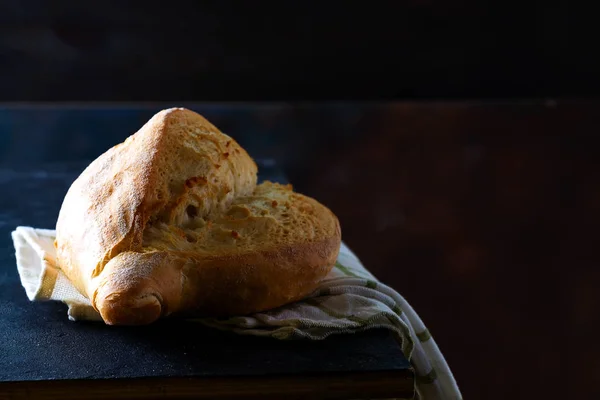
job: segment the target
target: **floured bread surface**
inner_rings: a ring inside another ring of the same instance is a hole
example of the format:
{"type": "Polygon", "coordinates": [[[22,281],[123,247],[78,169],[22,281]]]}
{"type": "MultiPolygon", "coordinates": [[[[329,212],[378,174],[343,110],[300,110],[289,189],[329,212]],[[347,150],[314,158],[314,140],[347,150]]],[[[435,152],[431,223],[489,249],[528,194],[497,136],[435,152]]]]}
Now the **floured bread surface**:
{"type": "Polygon", "coordinates": [[[268,182],[256,185],[257,166],[244,149],[198,114],[185,109],[172,109],[159,112],[136,133],[95,160],[72,185],[65,198],[58,218],[56,247],[60,266],[82,293],[88,297],[108,324],[145,324],[172,313],[198,315],[222,315],[245,314],[277,307],[308,295],[332,267],[338,254],[341,237],[338,220],[332,212],[315,200],[294,192],[291,187],[268,182]]]}

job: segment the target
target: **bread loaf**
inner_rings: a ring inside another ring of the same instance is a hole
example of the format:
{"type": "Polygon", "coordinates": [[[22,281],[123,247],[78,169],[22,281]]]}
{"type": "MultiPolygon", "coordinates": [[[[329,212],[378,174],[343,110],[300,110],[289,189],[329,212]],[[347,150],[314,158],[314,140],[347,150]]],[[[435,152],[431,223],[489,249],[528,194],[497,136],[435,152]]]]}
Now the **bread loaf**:
{"type": "Polygon", "coordinates": [[[60,267],[83,295],[87,296],[108,325],[132,325],[147,324],[167,315],[194,316],[221,316],[240,315],[267,310],[301,299],[311,293],[331,269],[338,254],[341,238],[339,222],[333,213],[315,200],[294,192],[290,186],[267,182],[257,185],[257,166],[244,149],[201,116],[189,110],[179,108],[161,111],[149,120],[139,131],[92,162],[70,187],[60,211],[56,229],[57,258],[60,267]]]}

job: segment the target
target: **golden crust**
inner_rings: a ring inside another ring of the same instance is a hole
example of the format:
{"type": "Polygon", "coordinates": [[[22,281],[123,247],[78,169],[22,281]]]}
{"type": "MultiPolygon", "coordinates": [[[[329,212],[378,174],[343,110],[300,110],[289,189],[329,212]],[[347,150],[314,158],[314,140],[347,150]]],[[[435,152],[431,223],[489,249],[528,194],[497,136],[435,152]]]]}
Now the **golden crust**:
{"type": "Polygon", "coordinates": [[[199,115],[183,108],[160,111],[135,134],[91,163],[69,189],[59,215],[56,243],[59,265],[80,291],[89,297],[107,324],[146,324],[168,314],[203,315],[240,315],[274,308],[307,296],[334,265],[341,239],[339,222],[332,212],[314,200],[293,192],[290,187],[269,183],[256,186],[256,164],[238,144],[199,115]]]}

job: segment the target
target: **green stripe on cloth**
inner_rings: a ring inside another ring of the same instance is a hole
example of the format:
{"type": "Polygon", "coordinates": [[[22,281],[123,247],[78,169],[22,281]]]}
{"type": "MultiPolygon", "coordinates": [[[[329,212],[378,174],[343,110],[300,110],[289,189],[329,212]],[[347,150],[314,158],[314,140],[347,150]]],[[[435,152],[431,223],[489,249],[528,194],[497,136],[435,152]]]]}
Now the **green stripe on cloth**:
{"type": "Polygon", "coordinates": [[[366,325],[370,321],[351,315],[345,315],[337,312],[326,306],[320,301],[314,298],[311,298],[304,301],[318,308],[323,312],[332,317],[338,319],[346,319],[357,323],[362,326],[366,325]]]}
{"type": "Polygon", "coordinates": [[[368,280],[366,286],[368,288],[372,289],[376,289],[377,287],[377,282],[370,280],[368,280]]]}
{"type": "Polygon", "coordinates": [[[362,278],[361,277],[353,272],[348,268],[337,261],[336,262],[335,267],[337,268],[346,275],[349,276],[358,278],[362,278]]]}
{"type": "Polygon", "coordinates": [[[418,383],[423,384],[430,384],[434,382],[437,378],[437,373],[435,369],[432,369],[430,372],[423,376],[417,376],[416,379],[418,383]]]}
{"type": "Polygon", "coordinates": [[[337,319],[346,319],[350,321],[358,323],[361,326],[366,326],[370,324],[375,320],[383,316],[389,318],[387,313],[383,311],[373,315],[367,319],[362,318],[355,315],[345,315],[337,312],[326,306],[321,302],[317,299],[312,298],[304,301],[318,308],[322,311],[328,315],[337,319]]]}
{"type": "Polygon", "coordinates": [[[416,334],[417,338],[421,341],[419,342],[425,342],[431,339],[431,335],[428,329],[423,330],[425,331],[416,334]]]}
{"type": "Polygon", "coordinates": [[[326,307],[318,300],[314,298],[310,298],[305,300],[306,303],[318,308],[326,314],[334,318],[346,318],[346,316],[340,313],[338,313],[326,307]]]}

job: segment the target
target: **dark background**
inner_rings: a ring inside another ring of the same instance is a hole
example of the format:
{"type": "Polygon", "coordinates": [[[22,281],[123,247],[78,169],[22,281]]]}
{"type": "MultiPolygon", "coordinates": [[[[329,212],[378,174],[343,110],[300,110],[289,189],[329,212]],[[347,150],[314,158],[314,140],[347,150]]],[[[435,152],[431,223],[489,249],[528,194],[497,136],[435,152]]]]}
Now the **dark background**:
{"type": "Polygon", "coordinates": [[[148,2],[134,8],[133,2],[52,2],[27,0],[0,2],[0,102],[0,165],[17,170],[70,161],[89,161],[130,134],[160,108],[185,105],[201,113],[238,140],[255,157],[275,159],[298,190],[322,200],[340,217],[345,241],[380,279],[394,287],[414,305],[440,345],[466,398],[598,398],[600,348],[598,344],[600,260],[597,249],[600,218],[600,169],[596,137],[600,129],[600,68],[594,14],[572,3],[539,2],[501,3],[466,1],[343,2],[262,2],[260,9],[252,2],[148,2]]]}
{"type": "Polygon", "coordinates": [[[76,2],[33,0],[3,0],[0,8],[0,101],[61,100],[191,100],[323,100],[499,98],[562,96],[593,96],[599,93],[596,15],[573,2],[501,2],[424,0],[351,2],[346,1],[298,2],[249,2],[215,1],[76,2]]]}

